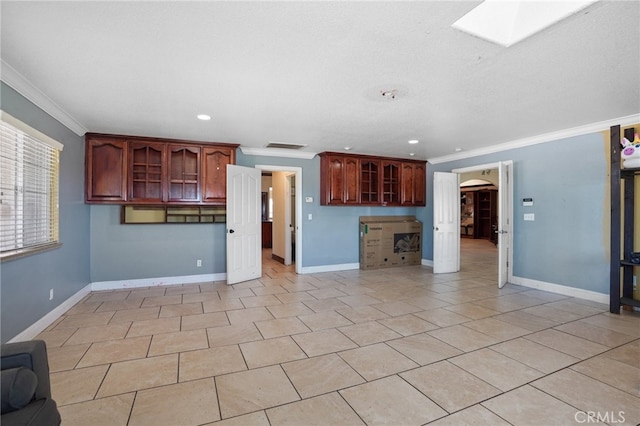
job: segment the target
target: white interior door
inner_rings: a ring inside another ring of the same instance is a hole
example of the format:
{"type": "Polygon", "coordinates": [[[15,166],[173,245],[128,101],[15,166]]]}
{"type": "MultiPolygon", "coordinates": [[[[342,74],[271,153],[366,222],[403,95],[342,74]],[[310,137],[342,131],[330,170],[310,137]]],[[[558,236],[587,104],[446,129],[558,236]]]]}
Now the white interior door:
{"type": "Polygon", "coordinates": [[[513,164],[511,160],[506,162],[499,162],[498,166],[499,172],[499,188],[498,211],[498,287],[501,288],[508,282],[511,276],[511,269],[513,262],[512,246],[513,244],[513,179],[513,164]]]}
{"type": "Polygon", "coordinates": [[[227,165],[227,284],[232,284],[261,277],[261,199],[261,173],[259,169],[243,167],[234,165],[227,165]]]}
{"type": "Polygon", "coordinates": [[[433,273],[451,273],[459,271],[460,265],[460,254],[459,250],[460,240],[460,218],[459,175],[455,173],[434,172],[434,222],[433,273]]]}

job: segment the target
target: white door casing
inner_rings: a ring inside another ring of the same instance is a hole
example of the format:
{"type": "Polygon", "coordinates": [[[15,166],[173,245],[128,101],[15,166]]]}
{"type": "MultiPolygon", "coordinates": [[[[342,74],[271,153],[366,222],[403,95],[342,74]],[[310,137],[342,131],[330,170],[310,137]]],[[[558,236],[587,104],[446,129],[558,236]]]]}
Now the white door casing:
{"type": "Polygon", "coordinates": [[[227,165],[227,254],[227,284],[231,285],[240,282],[260,278],[262,274],[261,269],[262,265],[261,252],[261,171],[257,169],[231,165],[227,165]]]}
{"type": "Polygon", "coordinates": [[[451,273],[459,271],[460,267],[460,208],[459,185],[459,175],[455,173],[434,172],[434,202],[433,273],[451,273]]]}
{"type": "Polygon", "coordinates": [[[285,249],[284,264],[288,266],[292,264],[292,227],[293,219],[292,221],[291,200],[291,191],[292,187],[291,180],[291,174],[288,174],[285,178],[284,214],[285,228],[284,234],[285,238],[285,249]]]}

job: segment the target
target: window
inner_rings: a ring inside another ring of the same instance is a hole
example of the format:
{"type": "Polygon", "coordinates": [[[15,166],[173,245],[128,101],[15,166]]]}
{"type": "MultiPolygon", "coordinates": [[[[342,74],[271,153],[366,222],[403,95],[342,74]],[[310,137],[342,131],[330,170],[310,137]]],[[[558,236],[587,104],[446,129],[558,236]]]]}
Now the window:
{"type": "Polygon", "coordinates": [[[58,142],[19,121],[3,111],[0,112],[0,258],[5,259],[57,245],[59,240],[58,221],[58,192],[59,154],[63,146],[58,142]]]}

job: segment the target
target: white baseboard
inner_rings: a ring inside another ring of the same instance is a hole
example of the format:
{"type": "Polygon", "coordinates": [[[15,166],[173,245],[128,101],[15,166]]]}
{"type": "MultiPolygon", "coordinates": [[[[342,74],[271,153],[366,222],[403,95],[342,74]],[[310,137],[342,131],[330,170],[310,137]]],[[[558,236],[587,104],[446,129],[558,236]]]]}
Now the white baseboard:
{"type": "Polygon", "coordinates": [[[328,265],[305,267],[301,267],[301,274],[308,274],[328,272],[332,272],[350,270],[357,269],[361,268],[359,263],[349,263],[347,264],[342,264],[328,265]]]}
{"type": "Polygon", "coordinates": [[[422,259],[421,261],[421,265],[426,266],[434,267],[433,266],[433,260],[427,259],[422,259]]]}
{"type": "MultiPolygon", "coordinates": [[[[14,337],[9,342],[30,340],[34,338],[92,291],[114,290],[132,288],[186,284],[226,280],[226,272],[216,274],[209,274],[182,276],[139,279],[131,280],[95,282],[87,285],[55,308],[25,330],[14,337]]],[[[513,276],[509,282],[514,284],[564,295],[593,301],[605,304],[609,304],[609,295],[588,290],[513,276]]],[[[341,264],[305,267],[301,268],[301,274],[307,274],[341,271],[359,269],[359,263],[350,263],[348,264],[341,264]]],[[[433,261],[426,259],[422,259],[422,265],[433,266],[433,261]]]]}
{"type": "Polygon", "coordinates": [[[14,342],[32,340],[39,334],[52,324],[67,311],[71,308],[91,292],[91,284],[88,284],[44,316],[29,327],[14,337],[8,342],[14,342]]]}
{"type": "Polygon", "coordinates": [[[513,276],[509,282],[514,284],[559,294],[579,298],[593,301],[605,304],[609,304],[610,298],[609,294],[600,293],[588,290],[556,284],[539,281],[526,278],[513,276]]]}
{"type": "Polygon", "coordinates": [[[173,285],[198,283],[202,282],[221,281],[226,280],[226,273],[221,273],[217,274],[209,274],[169,277],[151,278],[130,280],[114,281],[107,281],[91,283],[84,287],[33,324],[10,340],[9,342],[32,340],[92,291],[116,290],[132,288],[173,285]]]}
{"type": "Polygon", "coordinates": [[[97,291],[112,290],[144,287],[165,286],[172,285],[189,284],[216,281],[226,281],[226,273],[218,273],[216,274],[208,274],[180,276],[148,278],[128,280],[110,281],[95,282],[91,284],[91,291],[97,291]]]}

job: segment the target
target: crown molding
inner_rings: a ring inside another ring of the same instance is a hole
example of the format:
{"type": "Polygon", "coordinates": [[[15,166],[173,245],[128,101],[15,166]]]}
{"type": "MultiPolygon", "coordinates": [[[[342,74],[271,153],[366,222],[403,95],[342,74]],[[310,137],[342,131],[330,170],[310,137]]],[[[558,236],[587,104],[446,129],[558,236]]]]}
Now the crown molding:
{"type": "Polygon", "coordinates": [[[317,154],[313,152],[295,151],[289,149],[273,148],[260,148],[242,147],[241,145],[240,149],[243,154],[248,155],[263,156],[282,157],[286,158],[307,159],[313,159],[317,154]]]}
{"type": "Polygon", "coordinates": [[[65,111],[50,98],[36,87],[23,76],[19,73],[5,61],[1,59],[1,74],[0,79],[38,107],[75,133],[79,136],[83,136],[89,130],[85,127],[69,114],[65,111]]]}
{"type": "Polygon", "coordinates": [[[616,118],[558,131],[512,141],[465,152],[432,158],[427,160],[430,164],[437,164],[474,157],[539,144],[581,135],[607,130],[614,125],[628,126],[640,123],[640,113],[622,117],[616,118]]]}

